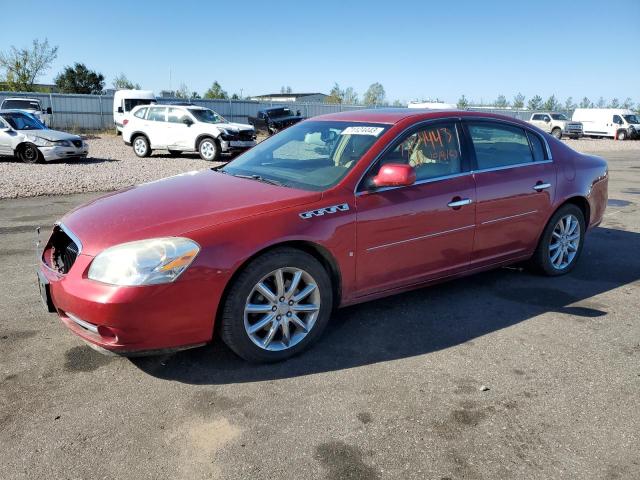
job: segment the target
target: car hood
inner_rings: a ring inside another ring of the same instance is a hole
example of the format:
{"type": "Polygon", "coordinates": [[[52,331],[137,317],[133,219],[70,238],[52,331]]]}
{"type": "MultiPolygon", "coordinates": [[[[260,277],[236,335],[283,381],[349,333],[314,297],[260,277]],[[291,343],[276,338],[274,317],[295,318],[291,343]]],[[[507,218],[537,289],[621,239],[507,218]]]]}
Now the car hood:
{"type": "Polygon", "coordinates": [[[82,253],[93,256],[108,247],[126,242],[164,236],[183,236],[192,231],[284,208],[305,204],[319,199],[323,194],[268,184],[249,179],[240,178],[210,170],[191,172],[133,187],[101,197],[70,212],[60,221],[79,238],[82,244],[82,253]]]}
{"type": "Polygon", "coordinates": [[[51,141],[68,140],[79,140],[82,138],[80,136],[71,134],[64,132],[48,129],[44,129],[40,130],[20,130],[20,132],[28,136],[35,136],[46,139],[51,141]]]}
{"type": "Polygon", "coordinates": [[[254,127],[252,125],[236,123],[228,122],[226,123],[218,123],[214,125],[218,127],[233,130],[254,130],[254,127]]]}

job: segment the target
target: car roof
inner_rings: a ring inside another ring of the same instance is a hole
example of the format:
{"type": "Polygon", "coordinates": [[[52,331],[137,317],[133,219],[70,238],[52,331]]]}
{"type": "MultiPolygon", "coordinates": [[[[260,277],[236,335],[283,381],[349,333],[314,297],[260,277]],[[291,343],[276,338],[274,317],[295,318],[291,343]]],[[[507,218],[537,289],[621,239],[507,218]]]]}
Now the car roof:
{"type": "Polygon", "coordinates": [[[40,100],[35,98],[17,97],[8,97],[4,99],[3,98],[3,102],[9,100],[21,100],[31,102],[40,102],[40,100]]]}
{"type": "Polygon", "coordinates": [[[0,114],[3,113],[19,113],[26,114],[32,116],[34,115],[30,112],[23,109],[0,109],[0,114]]]}
{"type": "Polygon", "coordinates": [[[526,122],[510,116],[478,111],[417,109],[401,108],[381,108],[379,109],[366,109],[338,112],[314,117],[313,120],[332,121],[365,122],[387,124],[395,124],[405,119],[412,118],[417,121],[442,118],[461,117],[485,118],[490,119],[503,120],[529,126],[526,122]]]}

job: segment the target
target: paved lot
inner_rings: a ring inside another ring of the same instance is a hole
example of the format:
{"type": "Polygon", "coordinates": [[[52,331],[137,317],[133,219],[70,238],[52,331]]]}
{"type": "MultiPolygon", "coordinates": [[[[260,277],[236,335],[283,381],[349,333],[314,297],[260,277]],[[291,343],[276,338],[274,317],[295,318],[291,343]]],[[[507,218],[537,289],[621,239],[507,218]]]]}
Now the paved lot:
{"type": "Polygon", "coordinates": [[[217,341],[214,345],[169,356],[133,360],[100,356],[83,344],[40,306],[33,270],[32,231],[36,224],[50,224],[68,209],[95,196],[91,194],[0,201],[0,444],[1,479],[83,478],[190,479],[208,478],[449,479],[640,479],[640,156],[633,152],[606,152],[611,171],[610,204],[604,224],[589,235],[579,267],[568,277],[547,279],[512,268],[496,271],[338,311],[322,340],[302,356],[277,365],[255,367],[242,362],[217,341]]]}

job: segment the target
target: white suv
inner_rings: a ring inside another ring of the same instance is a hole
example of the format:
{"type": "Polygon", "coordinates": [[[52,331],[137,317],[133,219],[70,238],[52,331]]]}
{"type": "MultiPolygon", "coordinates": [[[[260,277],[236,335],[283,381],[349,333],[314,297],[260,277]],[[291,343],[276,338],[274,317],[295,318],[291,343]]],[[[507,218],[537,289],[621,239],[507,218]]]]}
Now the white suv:
{"type": "Polygon", "coordinates": [[[256,145],[256,137],[254,127],[246,124],[230,123],[217,113],[207,108],[191,105],[149,105],[134,107],[128,120],[124,120],[123,139],[127,145],[132,145],[136,155],[140,157],[149,156],[155,149],[168,150],[171,155],[178,155],[183,152],[198,152],[202,159],[210,161],[218,160],[221,153],[229,153],[246,150],[256,145]]]}

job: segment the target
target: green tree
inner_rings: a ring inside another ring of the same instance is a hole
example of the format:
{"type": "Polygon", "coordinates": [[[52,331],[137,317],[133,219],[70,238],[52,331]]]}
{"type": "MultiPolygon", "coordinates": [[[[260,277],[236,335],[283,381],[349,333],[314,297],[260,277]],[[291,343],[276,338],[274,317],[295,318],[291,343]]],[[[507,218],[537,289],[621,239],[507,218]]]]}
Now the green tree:
{"type": "Polygon", "coordinates": [[[525,105],[525,96],[521,93],[520,92],[514,97],[513,102],[513,107],[516,109],[523,109],[525,105]]]}
{"type": "Polygon", "coordinates": [[[465,95],[464,94],[458,99],[457,104],[457,108],[463,110],[469,107],[470,103],[467,99],[465,95]]]}
{"type": "Polygon", "coordinates": [[[598,100],[596,104],[596,107],[599,108],[604,108],[606,107],[606,103],[605,99],[601,96],[598,100]]]}
{"type": "Polygon", "coordinates": [[[358,95],[356,91],[355,91],[353,87],[348,87],[344,90],[343,95],[343,102],[344,104],[353,105],[358,103],[358,95]]]}
{"type": "Polygon", "coordinates": [[[199,93],[195,91],[194,90],[191,94],[191,98],[194,99],[201,99],[201,97],[199,93]]]}
{"type": "Polygon", "coordinates": [[[9,90],[14,91],[34,91],[34,85],[40,76],[51,67],[51,63],[57,58],[58,46],[51,47],[47,39],[41,42],[37,39],[33,40],[32,44],[30,48],[18,48],[11,46],[7,52],[0,52],[0,68],[4,73],[5,81],[9,90]]]}
{"type": "Polygon", "coordinates": [[[405,104],[398,99],[397,99],[393,101],[391,105],[394,107],[402,107],[406,106],[405,104]]]}
{"type": "Polygon", "coordinates": [[[632,109],[633,105],[633,100],[629,97],[627,97],[622,104],[622,108],[628,109],[632,109]]]}
{"type": "Polygon", "coordinates": [[[369,106],[382,105],[385,103],[386,93],[383,86],[380,83],[376,82],[371,84],[365,93],[363,100],[364,104],[369,106]]]}
{"type": "Polygon", "coordinates": [[[204,99],[228,99],[228,95],[226,91],[222,89],[221,85],[215,80],[212,85],[204,94],[204,99]]]}
{"type": "Polygon", "coordinates": [[[579,105],[580,108],[592,108],[593,106],[593,105],[588,97],[583,97],[583,98],[579,105]]]}
{"type": "Polygon", "coordinates": [[[572,97],[568,97],[565,102],[564,106],[565,110],[570,111],[575,109],[576,108],[576,104],[573,102],[573,98],[572,97]]]}
{"type": "Polygon", "coordinates": [[[556,95],[551,95],[544,103],[544,109],[550,111],[558,110],[560,106],[555,96],[556,95]]]}
{"type": "Polygon", "coordinates": [[[105,83],[104,80],[104,75],[91,70],[83,63],[75,63],[73,67],[67,66],[58,74],[54,80],[55,85],[61,93],[94,94],[102,94],[105,83]]]}
{"type": "Polygon", "coordinates": [[[608,107],[611,108],[618,108],[620,107],[620,103],[618,98],[613,98],[609,104],[608,107]]]}
{"type": "Polygon", "coordinates": [[[501,94],[498,97],[494,103],[495,108],[506,108],[509,106],[509,102],[507,101],[505,96],[501,94]]]}
{"type": "Polygon", "coordinates": [[[134,83],[128,79],[124,73],[121,73],[113,79],[113,88],[117,90],[124,89],[139,89],[141,88],[140,84],[134,83]]]}
{"type": "Polygon", "coordinates": [[[325,99],[325,103],[334,104],[339,104],[343,103],[345,92],[341,90],[339,84],[335,81],[334,85],[330,91],[328,97],[325,99]]]}
{"type": "Polygon", "coordinates": [[[179,89],[175,91],[175,97],[181,99],[186,99],[184,100],[190,99],[190,90],[188,86],[184,83],[181,83],[179,89]]]}
{"type": "Polygon", "coordinates": [[[543,100],[539,95],[535,95],[534,97],[529,100],[527,106],[529,111],[530,110],[534,110],[534,111],[542,109],[543,105],[543,100]]]}
{"type": "Polygon", "coordinates": [[[231,97],[232,100],[239,100],[240,98],[238,94],[237,93],[233,93],[231,97]]]}

